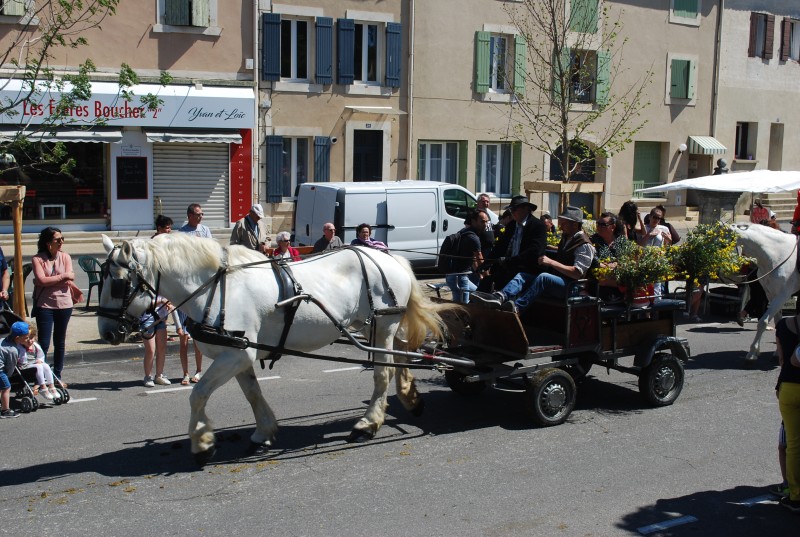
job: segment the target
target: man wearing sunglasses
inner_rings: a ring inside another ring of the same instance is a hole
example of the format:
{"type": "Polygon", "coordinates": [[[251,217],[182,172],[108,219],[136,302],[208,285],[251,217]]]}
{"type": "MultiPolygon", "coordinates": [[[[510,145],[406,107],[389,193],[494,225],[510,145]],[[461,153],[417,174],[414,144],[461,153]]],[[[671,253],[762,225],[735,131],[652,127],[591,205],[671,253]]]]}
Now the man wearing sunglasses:
{"type": "Polygon", "coordinates": [[[615,245],[615,241],[619,235],[617,231],[617,216],[609,212],[604,212],[598,218],[596,224],[596,232],[589,239],[594,246],[598,257],[603,258],[611,256],[616,256],[615,245]]]}
{"type": "Polygon", "coordinates": [[[187,224],[181,227],[178,231],[199,237],[208,238],[213,238],[209,228],[201,223],[204,214],[201,205],[193,202],[187,209],[187,224]]]}

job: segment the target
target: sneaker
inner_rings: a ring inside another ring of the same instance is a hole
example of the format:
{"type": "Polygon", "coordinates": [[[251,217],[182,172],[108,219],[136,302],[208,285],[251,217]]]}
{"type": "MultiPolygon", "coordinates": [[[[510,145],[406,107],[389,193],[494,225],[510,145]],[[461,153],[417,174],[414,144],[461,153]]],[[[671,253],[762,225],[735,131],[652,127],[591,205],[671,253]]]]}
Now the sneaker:
{"type": "Polygon", "coordinates": [[[162,374],[155,377],[155,384],[162,385],[170,385],[171,381],[168,379],[162,374]]]}
{"type": "Polygon", "coordinates": [[[45,398],[49,400],[53,400],[54,396],[48,388],[40,388],[39,393],[45,398]]]}
{"type": "Polygon", "coordinates": [[[779,504],[784,507],[797,514],[800,514],[800,501],[796,500],[791,500],[788,496],[784,496],[779,500],[779,504]]]}
{"type": "Polygon", "coordinates": [[[15,411],[10,409],[8,409],[0,411],[0,419],[15,418],[19,417],[19,413],[15,411]]]}
{"type": "Polygon", "coordinates": [[[774,495],[780,498],[785,497],[783,496],[788,496],[789,492],[788,483],[782,483],[780,484],[774,485],[769,488],[769,492],[774,495]]]}
{"type": "Polygon", "coordinates": [[[481,292],[479,291],[475,291],[470,294],[470,300],[475,300],[486,305],[497,307],[499,308],[506,300],[505,295],[501,292],[497,291],[492,293],[481,292]]]}
{"type": "Polygon", "coordinates": [[[509,312],[517,314],[520,312],[519,311],[518,307],[514,301],[508,300],[504,302],[503,302],[500,308],[501,310],[502,311],[509,312]]]}
{"type": "Polygon", "coordinates": [[[144,379],[144,386],[147,387],[154,387],[154,385],[155,385],[152,377],[150,376],[145,376],[144,379]]]}

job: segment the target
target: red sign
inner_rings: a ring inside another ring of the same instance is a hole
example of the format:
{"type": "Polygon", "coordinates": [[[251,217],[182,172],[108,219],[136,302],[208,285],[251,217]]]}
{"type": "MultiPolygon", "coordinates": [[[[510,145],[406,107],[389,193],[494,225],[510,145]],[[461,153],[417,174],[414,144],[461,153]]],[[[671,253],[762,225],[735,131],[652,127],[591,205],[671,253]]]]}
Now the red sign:
{"type": "Polygon", "coordinates": [[[236,222],[248,213],[252,204],[252,146],[251,142],[252,134],[252,129],[241,129],[242,144],[230,144],[230,222],[236,222]]]}

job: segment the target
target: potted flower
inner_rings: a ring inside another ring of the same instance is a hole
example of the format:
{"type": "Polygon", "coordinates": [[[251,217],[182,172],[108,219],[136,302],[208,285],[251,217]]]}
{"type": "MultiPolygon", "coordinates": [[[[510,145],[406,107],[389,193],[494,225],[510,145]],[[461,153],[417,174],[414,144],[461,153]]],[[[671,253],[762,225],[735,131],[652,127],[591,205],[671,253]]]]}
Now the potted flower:
{"type": "Polygon", "coordinates": [[[611,257],[601,258],[599,267],[593,270],[593,274],[603,284],[607,285],[611,283],[616,284],[625,297],[628,304],[643,305],[649,303],[654,295],[652,284],[673,278],[674,270],[669,253],[672,247],[640,247],[635,242],[626,240],[619,240],[614,244],[615,255],[611,257]]]}

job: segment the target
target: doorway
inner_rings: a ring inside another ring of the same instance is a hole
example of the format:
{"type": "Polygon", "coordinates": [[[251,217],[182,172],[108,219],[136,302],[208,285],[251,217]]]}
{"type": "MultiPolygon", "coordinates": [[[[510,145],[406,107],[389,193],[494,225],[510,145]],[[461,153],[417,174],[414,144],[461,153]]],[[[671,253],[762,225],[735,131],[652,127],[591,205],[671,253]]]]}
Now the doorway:
{"type": "Polygon", "coordinates": [[[357,130],[353,130],[353,181],[383,181],[383,175],[382,170],[383,166],[383,138],[384,134],[382,130],[357,130]]]}

